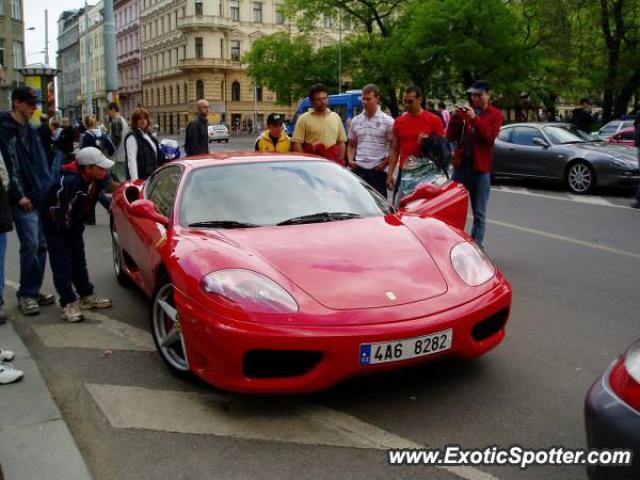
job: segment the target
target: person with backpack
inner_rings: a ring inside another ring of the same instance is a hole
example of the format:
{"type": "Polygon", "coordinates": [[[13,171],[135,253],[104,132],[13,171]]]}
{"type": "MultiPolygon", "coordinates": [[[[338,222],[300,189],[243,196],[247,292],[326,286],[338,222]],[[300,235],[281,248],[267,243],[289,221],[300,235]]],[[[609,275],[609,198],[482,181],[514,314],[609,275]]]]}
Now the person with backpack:
{"type": "Polygon", "coordinates": [[[118,164],[125,161],[124,148],[124,138],[128,130],[128,125],[125,119],[120,114],[120,110],[118,104],[115,102],[110,102],[107,107],[107,114],[110,119],[110,132],[111,140],[115,148],[114,161],[118,164]]]}
{"type": "Polygon", "coordinates": [[[380,107],[380,88],[374,84],[366,84],[362,90],[362,102],[364,106],[364,110],[352,119],[348,135],[347,157],[348,165],[353,172],[369,184],[385,198],[387,198],[387,188],[386,184],[387,176],[385,169],[388,163],[389,145],[393,138],[394,119],[382,111],[380,107]]]}
{"type": "MultiPolygon", "coordinates": [[[[99,149],[106,157],[112,157],[115,153],[115,146],[111,140],[97,124],[96,116],[90,114],[84,115],[84,125],[86,129],[82,135],[80,141],[80,150],[89,147],[93,147],[99,149]]],[[[109,212],[112,199],[102,190],[98,199],[99,203],[109,212]]],[[[96,225],[95,208],[87,215],[86,225],[96,225]]]]}
{"type": "Polygon", "coordinates": [[[43,225],[48,244],[53,278],[62,310],[61,315],[62,320],[75,323],[84,319],[80,310],[111,307],[111,300],[93,295],[94,287],[90,281],[87,268],[83,235],[86,218],[94,208],[100,193],[106,188],[109,171],[115,163],[106,157],[97,147],[85,147],[76,154],[76,161],[61,166],[61,174],[48,193],[42,209],[43,225]]]}

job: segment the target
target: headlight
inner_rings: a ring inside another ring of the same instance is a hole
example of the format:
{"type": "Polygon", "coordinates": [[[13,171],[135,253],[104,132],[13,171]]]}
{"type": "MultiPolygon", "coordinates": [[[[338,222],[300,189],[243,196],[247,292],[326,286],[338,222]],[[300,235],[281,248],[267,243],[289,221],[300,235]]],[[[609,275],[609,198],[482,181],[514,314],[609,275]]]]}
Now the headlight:
{"type": "Polygon", "coordinates": [[[298,311],[298,305],[291,295],[280,286],[268,278],[253,271],[236,269],[222,270],[210,273],[202,278],[202,289],[209,294],[218,295],[250,312],[268,314],[281,314],[294,313],[298,311]]]}
{"type": "Polygon", "coordinates": [[[454,246],[450,255],[453,268],[461,279],[470,286],[477,286],[485,283],[495,276],[496,271],[494,266],[477,246],[469,242],[463,242],[454,246]]]}

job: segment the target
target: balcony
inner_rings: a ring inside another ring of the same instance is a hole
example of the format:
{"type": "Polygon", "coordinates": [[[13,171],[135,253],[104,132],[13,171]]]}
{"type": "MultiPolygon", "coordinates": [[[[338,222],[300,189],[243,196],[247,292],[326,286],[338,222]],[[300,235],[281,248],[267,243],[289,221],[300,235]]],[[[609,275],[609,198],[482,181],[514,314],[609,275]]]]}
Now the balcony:
{"type": "Polygon", "coordinates": [[[228,18],[217,16],[209,16],[206,15],[202,16],[188,16],[178,19],[178,29],[184,32],[192,31],[213,30],[231,30],[238,27],[239,22],[235,22],[228,18]]]}
{"type": "Polygon", "coordinates": [[[229,59],[213,58],[208,58],[195,58],[180,60],[179,63],[179,67],[183,70],[219,69],[239,70],[241,67],[240,61],[233,61],[229,59]]]}

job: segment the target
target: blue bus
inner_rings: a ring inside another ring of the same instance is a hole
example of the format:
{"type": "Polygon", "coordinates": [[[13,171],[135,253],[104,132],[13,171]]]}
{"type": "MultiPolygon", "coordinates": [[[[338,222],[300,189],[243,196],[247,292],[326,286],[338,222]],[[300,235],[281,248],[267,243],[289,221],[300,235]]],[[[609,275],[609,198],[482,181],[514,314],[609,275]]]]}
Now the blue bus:
{"type": "MultiPolygon", "coordinates": [[[[350,90],[344,93],[331,95],[329,97],[329,108],[340,116],[347,132],[349,128],[352,119],[363,110],[361,90],[350,90]]],[[[290,136],[293,134],[297,120],[301,115],[312,108],[311,102],[307,96],[299,104],[295,114],[292,120],[287,126],[287,132],[290,136]]]]}

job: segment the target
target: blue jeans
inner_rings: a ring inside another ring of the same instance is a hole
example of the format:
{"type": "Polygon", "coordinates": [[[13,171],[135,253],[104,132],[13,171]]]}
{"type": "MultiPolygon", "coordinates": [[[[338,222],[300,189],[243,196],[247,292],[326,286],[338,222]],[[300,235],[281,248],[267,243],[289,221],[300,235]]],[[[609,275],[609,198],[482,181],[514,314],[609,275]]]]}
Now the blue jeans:
{"type": "Polygon", "coordinates": [[[43,281],[46,264],[47,254],[47,245],[39,213],[37,210],[28,212],[16,205],[12,205],[12,210],[13,220],[20,243],[20,286],[17,293],[18,297],[24,296],[34,298],[39,296],[43,281]]]}
{"type": "Polygon", "coordinates": [[[5,261],[7,242],[7,238],[8,236],[6,232],[2,232],[4,233],[0,233],[0,305],[4,305],[4,298],[3,294],[4,292],[5,270],[5,261]]]}
{"type": "Polygon", "coordinates": [[[461,168],[454,171],[452,176],[452,180],[462,184],[468,190],[471,202],[474,221],[471,235],[478,245],[483,246],[486,224],[486,211],[490,190],[490,173],[482,173],[474,171],[469,168],[461,168]]]}

